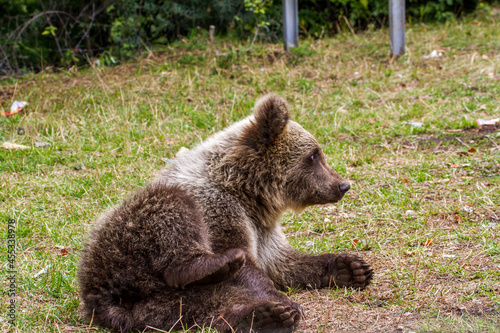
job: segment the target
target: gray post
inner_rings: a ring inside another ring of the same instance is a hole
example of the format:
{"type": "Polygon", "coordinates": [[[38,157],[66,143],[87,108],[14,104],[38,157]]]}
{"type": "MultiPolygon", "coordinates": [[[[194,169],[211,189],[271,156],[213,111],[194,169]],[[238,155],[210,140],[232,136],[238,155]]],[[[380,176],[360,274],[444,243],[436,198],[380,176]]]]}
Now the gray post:
{"type": "Polygon", "coordinates": [[[289,48],[298,47],[298,30],[299,26],[298,15],[298,0],[283,0],[283,30],[284,44],[285,50],[289,50],[289,48]]]}
{"type": "Polygon", "coordinates": [[[405,0],[389,0],[389,18],[391,47],[392,55],[397,56],[404,54],[405,50],[405,0]]]}

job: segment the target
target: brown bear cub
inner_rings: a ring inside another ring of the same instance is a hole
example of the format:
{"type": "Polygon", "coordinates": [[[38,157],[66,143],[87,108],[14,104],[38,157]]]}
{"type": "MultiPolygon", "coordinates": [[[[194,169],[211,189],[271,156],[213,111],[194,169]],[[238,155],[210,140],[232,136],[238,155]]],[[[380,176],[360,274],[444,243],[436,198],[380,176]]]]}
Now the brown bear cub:
{"type": "Polygon", "coordinates": [[[304,314],[302,308],[280,292],[289,288],[353,287],[361,290],[371,282],[372,270],[362,259],[350,254],[305,255],[294,252],[280,228],[279,220],[286,209],[300,210],[310,205],[338,202],[351,187],[327,163],[319,144],[312,135],[295,122],[290,120],[286,102],[278,96],[268,95],[257,103],[254,114],[219,133],[180,157],[147,186],[100,218],[91,232],[83,251],[78,275],[85,316],[95,324],[123,331],[152,327],[165,330],[195,327],[211,327],[221,332],[291,332],[304,314]]]}

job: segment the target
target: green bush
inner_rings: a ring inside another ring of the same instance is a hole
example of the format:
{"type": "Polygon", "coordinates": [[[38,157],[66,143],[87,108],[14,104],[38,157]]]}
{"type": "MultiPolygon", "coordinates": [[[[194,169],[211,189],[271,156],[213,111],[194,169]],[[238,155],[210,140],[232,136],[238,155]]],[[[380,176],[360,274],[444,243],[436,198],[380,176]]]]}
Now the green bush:
{"type": "MultiPolygon", "coordinates": [[[[195,36],[199,30],[205,31],[213,24],[218,34],[229,35],[233,38],[250,38],[254,41],[280,41],[282,26],[282,0],[59,0],[0,0],[0,73],[8,74],[30,70],[37,71],[47,66],[71,66],[97,60],[106,65],[115,64],[121,59],[133,56],[146,47],[168,43],[183,36],[195,36]]],[[[357,31],[365,29],[370,24],[379,27],[387,25],[388,0],[310,0],[299,2],[300,31],[308,36],[319,37],[348,29],[357,31]]],[[[435,1],[407,0],[407,17],[409,21],[439,21],[453,19],[465,12],[475,10],[479,0],[439,0],[435,1]]]]}

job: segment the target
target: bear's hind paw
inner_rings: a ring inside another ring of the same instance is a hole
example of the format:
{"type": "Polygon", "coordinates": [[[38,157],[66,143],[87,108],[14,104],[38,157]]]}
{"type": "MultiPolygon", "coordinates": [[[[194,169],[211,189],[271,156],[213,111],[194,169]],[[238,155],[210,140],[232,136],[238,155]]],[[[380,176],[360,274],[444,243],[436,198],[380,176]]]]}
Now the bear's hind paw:
{"type": "Polygon", "coordinates": [[[295,307],[278,302],[268,301],[254,309],[252,313],[238,326],[244,332],[253,332],[264,333],[279,332],[283,333],[288,332],[293,332],[294,327],[297,325],[304,313],[302,309],[299,305],[295,307]]]}

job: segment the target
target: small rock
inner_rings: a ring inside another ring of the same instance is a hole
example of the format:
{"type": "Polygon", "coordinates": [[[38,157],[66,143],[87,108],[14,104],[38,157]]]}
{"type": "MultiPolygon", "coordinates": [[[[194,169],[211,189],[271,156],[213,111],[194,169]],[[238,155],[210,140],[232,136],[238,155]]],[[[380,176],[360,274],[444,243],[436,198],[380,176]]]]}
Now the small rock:
{"type": "Polygon", "coordinates": [[[7,141],[3,143],[1,147],[2,147],[9,150],[20,150],[29,149],[30,147],[23,145],[21,145],[13,143],[7,141]]]}
{"type": "Polygon", "coordinates": [[[484,228],[487,229],[494,227],[496,224],[495,222],[491,222],[489,223],[481,226],[484,228]]]}
{"type": "Polygon", "coordinates": [[[494,125],[498,122],[500,122],[500,118],[493,119],[487,120],[479,118],[476,121],[479,126],[488,125],[494,125]]]}
{"type": "Polygon", "coordinates": [[[374,307],[380,307],[384,305],[385,303],[382,301],[376,301],[369,303],[369,306],[374,307]]]}
{"type": "Polygon", "coordinates": [[[410,121],[412,120],[404,122],[403,123],[403,124],[410,125],[414,127],[422,127],[423,125],[423,123],[422,122],[410,121]]]}
{"type": "Polygon", "coordinates": [[[43,274],[47,273],[49,269],[49,268],[53,265],[49,264],[47,265],[43,268],[43,269],[36,273],[33,277],[35,278],[43,274]]]}
{"type": "Polygon", "coordinates": [[[40,148],[42,148],[49,147],[51,144],[47,142],[35,142],[35,147],[40,148]]]}
{"type": "Polygon", "coordinates": [[[468,206],[464,206],[463,209],[464,211],[469,212],[473,212],[472,208],[468,206]]]}
{"type": "Polygon", "coordinates": [[[425,55],[420,58],[425,59],[433,58],[440,57],[444,54],[441,52],[436,51],[438,50],[433,50],[429,55],[425,55]]]}

